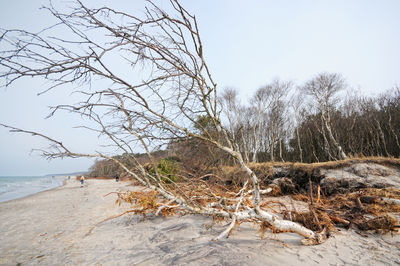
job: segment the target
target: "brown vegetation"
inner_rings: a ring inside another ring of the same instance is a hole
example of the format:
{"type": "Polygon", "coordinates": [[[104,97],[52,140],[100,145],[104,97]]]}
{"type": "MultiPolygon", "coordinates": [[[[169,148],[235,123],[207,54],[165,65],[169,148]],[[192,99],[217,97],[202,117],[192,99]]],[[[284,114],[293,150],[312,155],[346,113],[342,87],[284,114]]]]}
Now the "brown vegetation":
{"type": "MultiPolygon", "coordinates": [[[[310,164],[286,163],[268,163],[252,164],[251,167],[260,177],[269,178],[274,175],[274,169],[285,169],[284,173],[291,175],[292,189],[284,182],[261,186],[261,191],[269,197],[262,201],[261,208],[266,211],[271,211],[283,218],[300,224],[313,231],[319,232],[324,231],[328,235],[335,231],[336,227],[353,228],[359,231],[373,231],[378,233],[397,232],[400,227],[398,221],[400,214],[400,188],[367,188],[348,192],[344,194],[337,192],[328,196],[323,194],[318,184],[318,180],[306,182],[308,189],[299,191],[299,183],[303,182],[304,174],[311,176],[322,169],[334,169],[346,167],[356,163],[374,163],[386,165],[391,167],[400,168],[399,159],[373,157],[369,158],[348,159],[340,161],[310,164]],[[293,200],[291,209],[279,200],[282,195],[289,195],[293,200]],[[298,206],[300,200],[308,205],[308,211],[298,206]]],[[[215,174],[211,174],[197,178],[190,177],[180,181],[179,186],[167,185],[176,193],[185,197],[197,206],[217,206],[222,210],[227,210],[235,206],[238,200],[237,196],[243,192],[241,183],[233,180],[238,180],[238,175],[244,175],[238,167],[226,166],[218,168],[214,168],[215,174]]],[[[146,215],[153,214],[167,216],[179,213],[188,213],[185,209],[178,205],[174,205],[150,190],[146,192],[136,192],[118,193],[119,197],[117,202],[125,201],[133,205],[134,213],[146,215]]],[[[283,232],[267,222],[260,222],[249,217],[234,223],[228,234],[242,222],[251,222],[259,224],[261,239],[267,229],[271,229],[274,233],[283,232]]],[[[253,207],[252,195],[249,190],[242,198],[243,206],[237,210],[244,210],[245,206],[253,207]]],[[[215,216],[217,220],[227,218],[221,217],[215,216]]]]}

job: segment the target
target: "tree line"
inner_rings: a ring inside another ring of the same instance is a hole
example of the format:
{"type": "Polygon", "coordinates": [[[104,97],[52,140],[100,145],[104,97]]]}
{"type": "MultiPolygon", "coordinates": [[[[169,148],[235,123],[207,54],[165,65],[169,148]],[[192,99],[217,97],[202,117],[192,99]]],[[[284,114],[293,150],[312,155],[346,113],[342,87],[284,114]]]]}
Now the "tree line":
{"type": "MultiPolygon", "coordinates": [[[[344,159],[348,157],[377,156],[400,157],[400,87],[395,87],[375,96],[367,96],[348,88],[345,80],[340,74],[323,72],[317,75],[302,85],[297,86],[292,82],[276,79],[255,91],[247,103],[241,103],[238,91],[227,87],[220,96],[220,108],[222,120],[228,130],[229,136],[241,152],[245,162],[299,162],[310,163],[344,159]]],[[[224,164],[235,164],[234,160],[219,150],[203,141],[193,138],[186,138],[171,141],[165,150],[154,151],[153,156],[159,159],[172,156],[189,170],[205,172],[212,166],[224,164]]],[[[223,142],[209,117],[202,115],[193,124],[194,130],[205,136],[223,142]]],[[[118,165],[109,160],[100,160],[95,163],[91,170],[93,175],[100,176],[113,176],[119,169],[118,165]]],[[[147,157],[144,153],[141,159],[145,162],[147,157]]]]}
{"type": "Polygon", "coordinates": [[[323,72],[317,75],[302,85],[296,86],[290,82],[275,80],[257,90],[247,104],[241,104],[236,89],[227,89],[223,92],[222,101],[224,108],[224,113],[229,125],[231,136],[240,147],[246,162],[286,161],[311,163],[325,161],[345,159],[349,156],[379,156],[400,157],[400,88],[396,87],[376,96],[366,96],[349,89],[344,78],[340,74],[323,72]]]}

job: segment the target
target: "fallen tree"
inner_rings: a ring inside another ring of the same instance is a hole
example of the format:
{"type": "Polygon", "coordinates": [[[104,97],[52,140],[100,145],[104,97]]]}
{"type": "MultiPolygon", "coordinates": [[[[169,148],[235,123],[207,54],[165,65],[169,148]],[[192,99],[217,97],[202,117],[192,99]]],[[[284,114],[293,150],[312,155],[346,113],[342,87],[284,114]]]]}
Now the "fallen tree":
{"type": "MultiPolygon", "coordinates": [[[[400,159],[383,157],[368,157],[364,158],[354,158],[345,160],[311,164],[297,163],[264,163],[252,164],[251,168],[260,178],[260,182],[268,193],[262,205],[290,220],[300,223],[311,230],[319,231],[326,227],[330,231],[334,231],[336,227],[344,227],[348,229],[354,229],[359,233],[364,235],[364,231],[374,231],[380,233],[397,232],[400,227],[399,223],[400,205],[400,159]]],[[[234,183],[241,184],[245,179],[242,171],[237,167],[225,165],[223,173],[218,173],[225,182],[230,179],[234,183]]]]}
{"type": "MultiPolygon", "coordinates": [[[[6,86],[10,86],[17,80],[27,77],[42,78],[51,83],[42,93],[64,86],[75,86],[74,91],[82,96],[82,101],[72,105],[59,105],[52,107],[50,117],[61,111],[67,111],[88,119],[96,127],[82,126],[108,138],[110,144],[126,155],[123,160],[104,152],[83,153],[73,152],[65,143],[40,133],[1,124],[13,132],[31,134],[45,139],[51,143],[49,149],[41,150],[43,156],[49,159],[68,157],[93,157],[112,160],[142,185],[166,200],[160,204],[142,204],[143,209],[166,214],[178,206],[188,212],[231,219],[232,224],[215,239],[226,238],[238,221],[252,221],[268,227],[275,232],[294,232],[304,237],[304,244],[320,244],[326,237],[326,230],[313,231],[293,221],[286,220],[261,208],[261,195],[258,177],[244,161],[239,147],[221,121],[221,108],[217,94],[217,85],[207,64],[196,18],[192,15],[177,0],[171,0],[167,12],[150,1],[142,18],[106,7],[90,9],[78,0],[65,14],[51,5],[46,9],[58,20],[57,24],[37,33],[33,33],[22,30],[0,30],[0,44],[3,48],[0,53],[1,78],[6,78],[6,86]],[[146,152],[151,160],[151,152],[175,140],[197,139],[226,153],[236,162],[247,175],[247,179],[242,188],[230,191],[226,188],[219,193],[214,189],[208,189],[194,179],[186,183],[176,183],[156,168],[157,162],[153,162],[155,171],[148,171],[135,155],[139,147],[146,152]],[[72,35],[65,34],[66,30],[72,35]]],[[[128,198],[141,199],[136,194],[130,194],[128,198]]]]}

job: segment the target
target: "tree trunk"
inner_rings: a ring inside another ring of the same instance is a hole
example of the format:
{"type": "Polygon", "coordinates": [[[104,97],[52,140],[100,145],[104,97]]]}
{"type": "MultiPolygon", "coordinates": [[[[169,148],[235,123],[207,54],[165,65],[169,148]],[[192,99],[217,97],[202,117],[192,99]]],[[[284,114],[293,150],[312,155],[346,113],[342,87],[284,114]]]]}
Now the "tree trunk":
{"type": "Polygon", "coordinates": [[[299,130],[299,126],[297,126],[296,129],[297,140],[299,152],[300,162],[303,162],[303,153],[302,155],[303,151],[301,145],[299,130]]]}
{"type": "Polygon", "coordinates": [[[324,124],[326,129],[328,133],[328,135],[333,144],[337,150],[338,152],[339,158],[342,159],[342,160],[347,158],[347,157],[342,148],[339,144],[334,137],[330,126],[326,118],[323,115],[322,119],[324,120],[324,124]]]}

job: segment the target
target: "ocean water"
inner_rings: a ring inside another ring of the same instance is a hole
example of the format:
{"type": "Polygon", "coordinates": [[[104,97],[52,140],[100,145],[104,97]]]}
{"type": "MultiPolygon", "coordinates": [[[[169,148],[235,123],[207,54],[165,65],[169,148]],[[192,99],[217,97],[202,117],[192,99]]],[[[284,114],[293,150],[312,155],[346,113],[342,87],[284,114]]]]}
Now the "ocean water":
{"type": "Polygon", "coordinates": [[[2,202],[24,197],[30,195],[43,191],[58,187],[62,185],[66,177],[62,176],[4,176],[0,176],[0,202],[2,202]]]}

